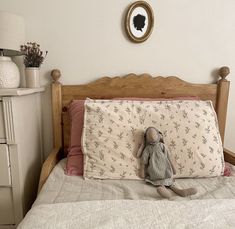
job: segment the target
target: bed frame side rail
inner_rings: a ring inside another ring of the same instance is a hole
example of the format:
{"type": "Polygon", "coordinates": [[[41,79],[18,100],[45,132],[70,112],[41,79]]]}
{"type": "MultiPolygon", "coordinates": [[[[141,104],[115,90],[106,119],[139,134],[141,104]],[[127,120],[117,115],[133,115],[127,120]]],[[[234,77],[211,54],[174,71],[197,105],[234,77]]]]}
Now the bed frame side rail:
{"type": "Polygon", "coordinates": [[[53,169],[57,163],[61,160],[62,156],[62,148],[54,148],[51,152],[46,160],[43,164],[41,172],[40,177],[38,188],[38,193],[39,193],[42,187],[46,181],[50,174],[53,169]]]}

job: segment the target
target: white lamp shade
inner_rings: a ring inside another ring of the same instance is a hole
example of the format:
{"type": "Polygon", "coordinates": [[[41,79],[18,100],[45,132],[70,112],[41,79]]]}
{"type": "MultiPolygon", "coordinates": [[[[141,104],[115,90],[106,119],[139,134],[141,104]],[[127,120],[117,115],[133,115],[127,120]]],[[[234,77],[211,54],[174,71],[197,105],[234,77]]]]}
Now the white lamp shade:
{"type": "Polygon", "coordinates": [[[25,42],[25,25],[23,17],[22,17],[18,15],[6,12],[0,11],[0,49],[4,49],[4,55],[6,56],[10,56],[19,55],[20,53],[20,46],[24,44],[25,42]]]}

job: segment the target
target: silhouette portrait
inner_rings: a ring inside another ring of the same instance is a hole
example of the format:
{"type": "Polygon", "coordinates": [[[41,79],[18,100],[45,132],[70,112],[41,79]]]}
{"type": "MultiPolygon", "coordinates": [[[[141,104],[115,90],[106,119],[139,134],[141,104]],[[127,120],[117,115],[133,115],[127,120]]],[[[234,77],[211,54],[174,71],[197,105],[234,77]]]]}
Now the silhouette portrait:
{"type": "Polygon", "coordinates": [[[151,7],[147,2],[143,1],[136,1],[130,5],[128,10],[127,11],[125,21],[125,27],[127,34],[128,38],[132,41],[136,43],[140,43],[143,42],[148,39],[152,32],[154,24],[154,16],[153,11],[151,7]]]}
{"type": "Polygon", "coordinates": [[[136,15],[133,19],[133,22],[134,26],[136,29],[137,30],[141,31],[142,33],[142,30],[145,26],[146,17],[140,14],[136,15]]]}

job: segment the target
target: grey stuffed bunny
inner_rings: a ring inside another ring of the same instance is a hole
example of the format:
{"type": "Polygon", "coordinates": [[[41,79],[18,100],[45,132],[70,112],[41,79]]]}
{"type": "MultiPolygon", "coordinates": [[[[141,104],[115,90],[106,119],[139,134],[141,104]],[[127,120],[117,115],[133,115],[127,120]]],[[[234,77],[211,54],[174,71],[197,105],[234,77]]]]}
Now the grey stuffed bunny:
{"type": "Polygon", "coordinates": [[[168,151],[164,143],[162,134],[157,129],[153,127],[149,127],[146,131],[144,137],[144,143],[138,152],[137,156],[140,157],[145,167],[145,178],[146,182],[150,183],[157,187],[157,190],[160,195],[165,198],[170,198],[171,196],[170,190],[165,187],[167,187],[177,194],[183,197],[196,194],[197,190],[194,188],[183,189],[179,189],[175,186],[175,182],[172,175],[176,173],[176,171],[173,164],[170,159],[168,151]]]}

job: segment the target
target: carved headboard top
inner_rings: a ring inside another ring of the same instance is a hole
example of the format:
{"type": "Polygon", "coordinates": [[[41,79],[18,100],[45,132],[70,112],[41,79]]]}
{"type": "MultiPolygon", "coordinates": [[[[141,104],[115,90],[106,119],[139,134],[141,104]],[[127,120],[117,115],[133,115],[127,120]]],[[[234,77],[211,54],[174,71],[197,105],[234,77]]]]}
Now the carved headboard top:
{"type": "Polygon", "coordinates": [[[130,74],[120,77],[103,77],[87,84],[81,85],[62,85],[59,81],[61,74],[59,70],[55,69],[51,73],[53,81],[52,86],[53,123],[54,133],[54,145],[58,147],[63,146],[68,146],[70,133],[70,124],[66,110],[67,105],[74,99],[84,99],[88,97],[95,99],[109,99],[117,97],[161,98],[168,98],[192,96],[197,96],[202,100],[211,100],[216,110],[219,122],[220,132],[223,141],[224,136],[229,88],[229,81],[225,80],[230,71],[228,67],[223,67],[219,69],[218,74],[221,78],[217,82],[212,84],[192,84],[174,76],[166,77],[153,77],[148,74],[137,75],[135,74],[130,74]]]}

